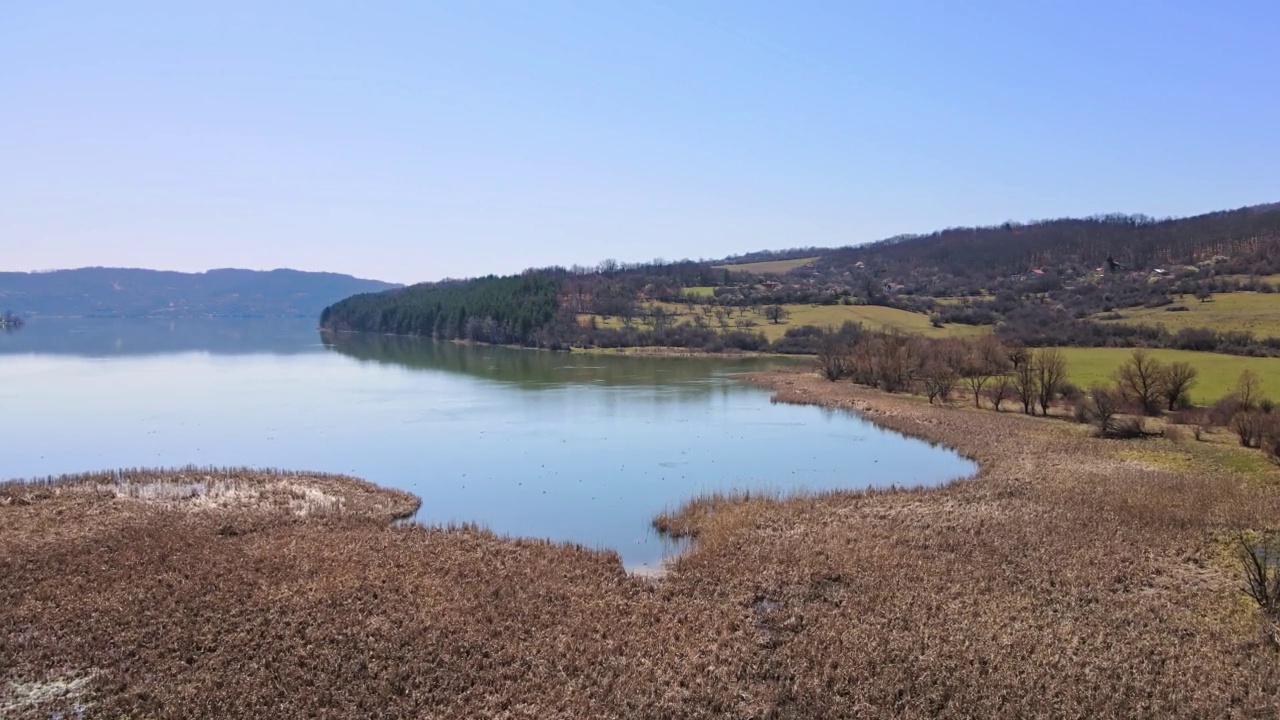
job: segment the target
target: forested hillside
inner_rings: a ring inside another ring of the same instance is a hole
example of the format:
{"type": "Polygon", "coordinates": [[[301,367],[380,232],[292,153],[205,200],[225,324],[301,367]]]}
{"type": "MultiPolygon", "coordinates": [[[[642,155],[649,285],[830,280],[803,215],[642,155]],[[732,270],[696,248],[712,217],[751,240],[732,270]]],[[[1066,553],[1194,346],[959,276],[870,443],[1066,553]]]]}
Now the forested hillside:
{"type": "Polygon", "coordinates": [[[26,316],[124,317],[263,316],[316,316],[326,306],[349,295],[397,287],[389,283],[332,273],[307,272],[284,269],[265,271],[222,269],[198,273],[185,273],[139,269],[97,267],[45,272],[0,272],[0,310],[10,310],[26,316]]]}
{"type": "Polygon", "coordinates": [[[530,271],[519,276],[501,277],[490,276],[474,280],[422,284],[385,292],[361,294],[339,302],[323,311],[320,321],[323,327],[331,330],[375,332],[433,337],[440,339],[459,339],[498,344],[545,344],[541,332],[556,316],[559,278],[530,271]]]}
{"type": "Polygon", "coordinates": [[[1167,310],[1187,319],[1208,315],[1189,312],[1188,302],[1211,302],[1215,294],[1239,292],[1275,293],[1280,283],[1280,203],[1177,219],[1157,220],[1143,216],[1112,215],[952,229],[839,249],[805,248],[748,254],[721,260],[625,264],[610,260],[593,267],[548,267],[513,277],[437,283],[352,298],[326,311],[322,323],[330,329],[357,330],[548,347],[599,347],[668,346],[716,351],[724,349],[812,352],[815,327],[867,322],[870,328],[936,336],[958,336],[993,332],[1007,342],[1032,346],[1160,347],[1260,355],[1280,355],[1280,333],[1256,322],[1209,327],[1160,323],[1167,310]],[[1146,309],[1142,324],[1126,323],[1123,311],[1146,309]]]}
{"type": "Polygon", "coordinates": [[[951,228],[924,235],[901,236],[862,246],[824,251],[817,270],[843,272],[860,262],[877,273],[906,282],[913,277],[938,279],[948,277],[981,283],[1038,269],[1094,269],[1112,261],[1111,269],[1146,269],[1171,265],[1193,265],[1220,257],[1227,263],[1219,271],[1240,274],[1270,274],[1280,271],[1280,204],[1270,204],[1183,218],[1158,220],[1147,216],[1114,214],[1077,219],[1058,219],[1024,223],[1007,222],[996,226],[951,228]]]}

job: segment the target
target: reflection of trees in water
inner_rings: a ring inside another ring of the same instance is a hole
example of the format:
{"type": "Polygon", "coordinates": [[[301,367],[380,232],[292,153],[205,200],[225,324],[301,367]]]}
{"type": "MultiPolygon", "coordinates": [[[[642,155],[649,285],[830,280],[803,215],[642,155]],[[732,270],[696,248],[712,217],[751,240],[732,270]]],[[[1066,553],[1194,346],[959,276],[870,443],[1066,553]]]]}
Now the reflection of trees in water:
{"type": "Polygon", "coordinates": [[[140,318],[35,318],[27,322],[25,332],[0,337],[0,354],[46,354],[94,357],[199,352],[221,355],[252,354],[292,354],[321,351],[315,336],[316,321],[305,318],[194,318],[172,319],[140,318]]]}
{"type": "Polygon", "coordinates": [[[25,324],[23,318],[9,311],[0,313],[0,331],[10,333],[22,328],[25,324]]]}
{"type": "Polygon", "coordinates": [[[484,345],[470,345],[411,337],[370,334],[321,332],[322,339],[331,350],[358,360],[417,369],[460,373],[501,382],[509,382],[531,387],[576,384],[598,384],[610,386],[679,385],[683,392],[714,386],[708,380],[716,374],[754,371],[775,367],[787,361],[774,359],[662,358],[588,353],[571,353],[518,349],[484,345]]]}

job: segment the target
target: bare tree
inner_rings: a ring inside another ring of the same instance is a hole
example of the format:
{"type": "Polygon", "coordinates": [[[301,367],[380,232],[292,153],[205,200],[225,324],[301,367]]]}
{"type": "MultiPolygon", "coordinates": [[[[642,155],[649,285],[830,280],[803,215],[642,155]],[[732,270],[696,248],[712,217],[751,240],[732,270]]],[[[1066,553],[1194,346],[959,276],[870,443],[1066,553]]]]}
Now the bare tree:
{"type": "Polygon", "coordinates": [[[1012,379],[1013,387],[1017,397],[1022,404],[1025,414],[1034,414],[1035,403],[1038,397],[1036,359],[1033,354],[1028,353],[1025,357],[1015,363],[1012,379]]]}
{"type": "Polygon", "coordinates": [[[877,385],[882,389],[889,392],[897,392],[908,389],[912,385],[913,374],[918,365],[917,359],[919,355],[919,338],[895,331],[881,336],[874,345],[873,366],[877,385]]]}
{"type": "Polygon", "coordinates": [[[1262,396],[1259,377],[1250,369],[1246,369],[1241,372],[1232,394],[1236,402],[1238,410],[1249,411],[1256,409],[1262,400],[1262,396]]]}
{"type": "Polygon", "coordinates": [[[655,332],[660,332],[666,329],[671,323],[671,314],[664,308],[660,305],[655,304],[650,313],[650,319],[652,327],[655,332]]]}
{"type": "Polygon", "coordinates": [[[1266,614],[1273,617],[1280,613],[1280,573],[1272,541],[1253,542],[1243,533],[1239,533],[1236,538],[1239,545],[1239,558],[1246,577],[1245,590],[1266,614]]]}
{"type": "Polygon", "coordinates": [[[1123,402],[1122,392],[1117,388],[1096,384],[1090,388],[1086,407],[1088,419],[1097,424],[1099,437],[1112,437],[1115,433],[1115,419],[1120,415],[1123,402]]]}
{"type": "Polygon", "coordinates": [[[1165,400],[1169,411],[1175,410],[1180,403],[1186,400],[1185,396],[1196,383],[1197,371],[1190,363],[1179,361],[1168,364],[1165,369],[1160,389],[1165,400]]]}
{"type": "Polygon", "coordinates": [[[1139,404],[1144,414],[1151,416],[1158,415],[1161,410],[1161,401],[1165,371],[1162,364],[1143,349],[1135,349],[1132,354],[1130,360],[1118,369],[1115,376],[1117,384],[1125,394],[1126,398],[1139,404]]]}
{"type": "Polygon", "coordinates": [[[817,356],[818,367],[826,379],[835,382],[849,373],[852,359],[850,345],[843,339],[833,333],[825,333],[819,341],[817,356]]]}
{"type": "Polygon", "coordinates": [[[986,394],[994,409],[999,413],[1002,402],[1014,395],[1014,384],[1010,375],[1006,373],[994,377],[986,394]]]}
{"type": "Polygon", "coordinates": [[[958,377],[955,370],[944,358],[936,356],[930,356],[923,362],[919,372],[923,387],[931,405],[936,400],[947,401],[956,384],[958,377]]]}
{"type": "Polygon", "coordinates": [[[1043,415],[1047,415],[1049,406],[1056,397],[1062,385],[1066,380],[1066,361],[1062,351],[1056,348],[1041,349],[1036,355],[1034,365],[1037,396],[1043,415]]]}
{"type": "Polygon", "coordinates": [[[874,386],[878,384],[879,371],[878,367],[879,347],[881,340],[875,336],[868,336],[852,346],[850,357],[849,374],[853,383],[870,386],[874,386]]]}
{"type": "Polygon", "coordinates": [[[1229,427],[1238,437],[1241,446],[1249,448],[1256,448],[1261,447],[1266,437],[1267,429],[1269,424],[1267,415],[1259,410],[1246,410],[1239,407],[1230,418],[1229,427]]]}
{"type": "Polygon", "coordinates": [[[992,377],[1006,372],[1008,360],[1004,349],[994,336],[985,336],[965,346],[966,351],[961,366],[961,374],[966,385],[972,391],[975,407],[979,407],[983,388],[992,377]]]}
{"type": "Polygon", "coordinates": [[[993,375],[987,366],[980,364],[973,364],[965,367],[962,378],[965,385],[968,387],[972,394],[975,407],[981,407],[980,401],[984,387],[993,375]]]}
{"type": "Polygon", "coordinates": [[[775,304],[766,307],[764,312],[766,319],[770,320],[773,324],[778,324],[789,317],[790,313],[781,305],[775,304]]]}
{"type": "Polygon", "coordinates": [[[1030,359],[1030,351],[1018,344],[1014,344],[1005,347],[1006,357],[1009,364],[1016,369],[1030,359]]]}

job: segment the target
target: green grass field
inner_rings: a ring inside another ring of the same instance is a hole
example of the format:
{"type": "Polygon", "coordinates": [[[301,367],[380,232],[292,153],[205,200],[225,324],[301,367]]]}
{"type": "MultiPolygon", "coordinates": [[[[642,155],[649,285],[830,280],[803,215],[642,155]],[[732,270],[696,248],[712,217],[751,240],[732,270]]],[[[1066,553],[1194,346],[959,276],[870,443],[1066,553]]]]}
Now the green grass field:
{"type": "Polygon", "coordinates": [[[712,297],[717,286],[694,286],[683,288],[682,295],[689,297],[712,297]]]}
{"type": "MultiPolygon", "coordinates": [[[[1192,400],[1198,404],[1211,404],[1230,392],[1242,371],[1247,368],[1252,370],[1259,376],[1265,396],[1280,400],[1280,358],[1257,358],[1178,350],[1154,349],[1147,352],[1162,362],[1187,361],[1199,371],[1197,382],[1191,392],[1192,400]]],[[[1131,357],[1132,350],[1119,348],[1062,348],[1068,364],[1068,374],[1070,381],[1085,389],[1095,382],[1109,383],[1117,369],[1131,357]]]]}
{"type": "Polygon", "coordinates": [[[943,297],[938,297],[932,298],[938,303],[942,305],[959,305],[968,302],[979,302],[991,300],[991,296],[981,295],[983,296],[965,296],[943,297]]]}
{"type": "Polygon", "coordinates": [[[786,260],[715,266],[715,269],[726,269],[733,272],[747,272],[759,274],[778,273],[783,273],[819,259],[818,257],[809,257],[786,260]]]}
{"type": "Polygon", "coordinates": [[[1119,310],[1124,320],[1105,320],[1101,322],[1149,325],[1163,324],[1171,333],[1183,328],[1208,328],[1221,331],[1249,331],[1260,337],[1280,337],[1280,294],[1244,292],[1215,294],[1210,302],[1202,303],[1190,296],[1175,300],[1175,304],[1187,307],[1188,311],[1170,312],[1163,308],[1140,308],[1119,310]]]}
{"type": "MultiPolygon", "coordinates": [[[[737,322],[743,318],[755,324],[744,329],[751,332],[763,332],[770,341],[782,337],[788,328],[804,325],[839,326],[846,321],[860,322],[870,330],[898,330],[930,337],[952,337],[978,335],[990,332],[990,326],[949,325],[942,328],[933,328],[927,315],[887,307],[863,305],[845,305],[815,306],[807,304],[789,304],[783,306],[790,316],[781,323],[772,323],[761,313],[748,310],[744,316],[734,307],[730,319],[730,329],[737,329],[737,322]]],[[[699,310],[688,305],[672,303],[660,303],[664,309],[676,316],[675,323],[691,323],[691,313],[699,310]]],[[[622,320],[616,317],[596,318],[601,327],[622,327],[622,320]]],[[[708,321],[712,327],[719,328],[718,321],[712,315],[708,321]]],[[[580,322],[588,322],[589,316],[580,316],[580,322]]],[[[645,327],[645,323],[637,318],[637,326],[645,327]]]]}
{"type": "Polygon", "coordinates": [[[787,321],[777,326],[767,322],[768,327],[761,328],[771,340],[784,334],[787,327],[804,325],[827,326],[839,326],[846,321],[860,322],[870,330],[898,330],[930,337],[949,337],[985,334],[992,329],[988,326],[948,325],[942,328],[933,328],[927,315],[888,307],[865,305],[831,305],[815,306],[806,304],[784,305],[791,314],[787,321]]]}
{"type": "MultiPolygon", "coordinates": [[[[1258,280],[1265,282],[1274,286],[1280,287],[1280,274],[1257,276],[1258,280]]],[[[1219,276],[1225,279],[1229,279],[1243,281],[1251,279],[1254,276],[1235,274],[1233,275],[1227,275],[1219,276]]]]}

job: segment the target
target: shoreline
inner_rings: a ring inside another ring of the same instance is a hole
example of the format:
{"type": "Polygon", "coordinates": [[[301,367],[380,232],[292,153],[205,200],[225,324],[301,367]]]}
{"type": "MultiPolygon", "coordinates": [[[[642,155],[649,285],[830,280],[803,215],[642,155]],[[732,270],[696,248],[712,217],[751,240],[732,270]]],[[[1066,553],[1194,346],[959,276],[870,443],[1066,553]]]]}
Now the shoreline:
{"type": "Polygon", "coordinates": [[[774,390],[773,400],[851,409],[881,427],[952,448],[978,464],[977,475],[930,488],[834,491],[791,498],[734,497],[686,520],[698,539],[659,582],[625,570],[614,552],[503,536],[475,527],[390,526],[383,512],[334,514],[332,501],[276,481],[302,473],[263,476],[266,497],[224,487],[221,504],[191,496],[184,480],[174,492],[156,493],[145,478],[125,497],[73,492],[0,504],[0,573],[14,580],[0,587],[0,709],[34,717],[87,705],[95,716],[173,716],[197,705],[205,715],[248,718],[288,707],[285,716],[397,714],[586,716],[1181,717],[1273,715],[1280,706],[1280,673],[1259,614],[1245,601],[1222,535],[1236,527],[1266,527],[1280,512],[1274,468],[1252,474],[1222,461],[1239,453],[1226,443],[1097,440],[1081,425],[882,393],[792,370],[744,375],[744,380],[774,390]],[[40,688],[72,688],[37,707],[8,710],[40,688]],[[200,506],[184,513],[142,502],[134,495],[200,506]]]}
{"type": "Polygon", "coordinates": [[[424,335],[334,329],[318,326],[317,330],[323,334],[372,335],[415,339],[430,342],[446,342],[458,345],[480,347],[497,347],[509,349],[556,353],[604,355],[624,357],[670,357],[738,359],[769,358],[784,359],[784,358],[811,359],[815,356],[738,350],[729,350],[714,352],[667,346],[627,346],[616,348],[606,348],[594,347],[587,348],[572,346],[563,350],[511,344],[496,344],[456,338],[443,340],[424,335]]]}

